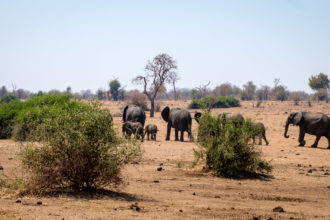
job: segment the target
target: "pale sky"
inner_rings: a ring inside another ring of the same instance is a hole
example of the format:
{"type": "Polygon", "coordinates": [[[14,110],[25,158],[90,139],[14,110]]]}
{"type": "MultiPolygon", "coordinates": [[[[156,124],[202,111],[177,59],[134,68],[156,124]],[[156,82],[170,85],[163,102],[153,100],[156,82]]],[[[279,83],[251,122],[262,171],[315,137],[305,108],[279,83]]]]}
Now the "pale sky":
{"type": "Polygon", "coordinates": [[[47,91],[53,89],[65,90],[66,86],[71,86],[74,92],[89,89],[95,92],[99,88],[105,89],[110,79],[117,78],[128,89],[142,89],[141,86],[132,85],[131,80],[137,75],[143,74],[146,62],[161,53],[167,53],[177,61],[180,80],[176,86],[181,88],[192,88],[211,81],[211,88],[228,81],[240,87],[251,79],[257,86],[264,85],[273,86],[274,78],[280,78],[283,85],[287,86],[291,91],[300,90],[311,92],[308,86],[308,78],[321,72],[330,75],[330,0],[226,0],[168,0],[164,1],[154,0],[111,1],[107,0],[82,1],[58,0],[54,1],[46,0],[0,0],[0,86],[4,85],[11,90],[13,84],[18,88],[23,88],[35,92],[39,90],[47,91]]]}

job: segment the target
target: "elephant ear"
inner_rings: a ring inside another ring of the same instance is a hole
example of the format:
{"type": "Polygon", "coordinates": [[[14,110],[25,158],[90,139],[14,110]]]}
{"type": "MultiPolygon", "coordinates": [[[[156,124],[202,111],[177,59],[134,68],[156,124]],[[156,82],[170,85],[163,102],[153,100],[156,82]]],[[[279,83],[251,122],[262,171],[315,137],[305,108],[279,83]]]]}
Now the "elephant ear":
{"type": "Polygon", "coordinates": [[[162,109],[161,115],[164,121],[168,122],[169,115],[170,109],[167,105],[163,110],[162,109]]]}
{"type": "Polygon", "coordinates": [[[200,119],[200,118],[202,115],[202,113],[198,112],[197,111],[194,115],[194,119],[195,119],[198,124],[200,119]]]}
{"type": "Polygon", "coordinates": [[[297,125],[301,122],[302,118],[302,112],[297,112],[294,117],[293,120],[293,124],[296,125],[297,125]]]}
{"type": "Polygon", "coordinates": [[[123,118],[122,116],[123,122],[126,122],[126,114],[128,107],[128,106],[127,104],[124,108],[123,113],[123,118]]]}

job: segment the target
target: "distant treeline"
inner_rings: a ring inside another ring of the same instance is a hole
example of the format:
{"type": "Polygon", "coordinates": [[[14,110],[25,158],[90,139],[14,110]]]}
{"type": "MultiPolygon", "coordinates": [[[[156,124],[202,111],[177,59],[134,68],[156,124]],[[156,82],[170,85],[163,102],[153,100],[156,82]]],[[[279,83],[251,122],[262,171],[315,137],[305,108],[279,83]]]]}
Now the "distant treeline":
{"type": "MultiPolygon", "coordinates": [[[[285,101],[290,100],[295,102],[300,101],[318,100],[319,101],[328,100],[328,94],[329,82],[327,74],[320,73],[319,75],[313,76],[309,79],[309,86],[316,92],[313,94],[309,94],[303,91],[291,91],[285,86],[281,84],[279,79],[275,79],[273,87],[265,85],[257,87],[252,81],[250,81],[243,85],[242,88],[227,82],[219,85],[212,89],[208,84],[190,89],[188,88],[179,88],[168,90],[167,89],[164,84],[158,91],[156,98],[158,100],[197,100],[204,99],[207,97],[217,97],[221,96],[226,97],[232,97],[241,100],[272,100],[285,101]]],[[[64,91],[53,89],[47,92],[41,91],[34,93],[24,89],[14,89],[10,92],[4,85],[0,89],[0,97],[10,94],[22,99],[27,99],[36,95],[49,94],[56,94],[67,93],[79,100],[83,99],[86,100],[94,99],[99,100],[120,100],[124,101],[131,100],[138,100],[147,99],[143,93],[138,90],[126,90],[125,87],[122,87],[118,79],[114,79],[109,84],[109,89],[99,89],[95,92],[89,89],[78,92],[73,92],[70,86],[64,91]]]]}

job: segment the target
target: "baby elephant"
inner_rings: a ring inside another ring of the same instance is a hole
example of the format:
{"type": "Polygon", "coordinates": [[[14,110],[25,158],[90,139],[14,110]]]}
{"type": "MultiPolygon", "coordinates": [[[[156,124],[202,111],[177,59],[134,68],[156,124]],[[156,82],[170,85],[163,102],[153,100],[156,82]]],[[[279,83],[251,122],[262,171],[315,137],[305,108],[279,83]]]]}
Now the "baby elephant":
{"type": "Polygon", "coordinates": [[[264,124],[260,122],[256,123],[251,123],[251,124],[253,131],[252,137],[253,141],[254,144],[255,142],[255,137],[259,137],[259,145],[263,144],[262,143],[262,137],[265,141],[266,145],[270,144],[269,143],[266,138],[265,133],[266,130],[264,124]]]}
{"type": "Polygon", "coordinates": [[[144,134],[143,127],[142,123],[139,122],[127,121],[123,123],[122,127],[122,131],[126,138],[130,138],[132,134],[133,134],[136,139],[141,139],[141,142],[143,142],[144,138],[144,134]]]}
{"type": "Polygon", "coordinates": [[[156,136],[158,129],[157,130],[157,125],[153,124],[148,124],[145,128],[145,134],[143,135],[147,134],[148,141],[149,139],[149,135],[151,135],[151,140],[155,140],[156,142],[156,136]]]}

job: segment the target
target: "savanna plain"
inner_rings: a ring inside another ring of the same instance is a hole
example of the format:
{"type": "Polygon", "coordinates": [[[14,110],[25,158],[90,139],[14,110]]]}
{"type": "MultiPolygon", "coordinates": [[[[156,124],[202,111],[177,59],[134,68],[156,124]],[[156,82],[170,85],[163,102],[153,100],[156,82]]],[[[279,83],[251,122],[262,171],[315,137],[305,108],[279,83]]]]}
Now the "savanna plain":
{"type": "MultiPolygon", "coordinates": [[[[150,118],[147,111],[146,124],[152,123],[157,125],[159,130],[156,141],[150,141],[146,140],[142,143],[143,155],[141,162],[134,164],[127,164],[121,174],[124,183],[115,188],[94,193],[57,193],[41,197],[33,196],[21,196],[12,190],[2,189],[0,193],[0,219],[150,219],[330,219],[330,150],[326,149],[328,145],[327,140],[322,137],[317,148],[310,148],[316,137],[306,134],[306,146],[298,147],[298,127],[289,126],[289,139],[284,138],[284,125],[289,112],[300,111],[320,112],[330,115],[330,103],[313,103],[310,108],[306,102],[295,105],[291,102],[276,102],[271,101],[263,102],[260,107],[256,108],[256,101],[241,102],[241,107],[222,109],[212,109],[212,114],[218,114],[222,112],[241,113],[257,122],[263,122],[266,127],[266,135],[270,144],[256,145],[265,159],[271,162],[273,169],[270,178],[244,179],[228,179],[216,177],[209,171],[203,169],[203,162],[191,169],[191,164],[194,159],[193,149],[198,147],[196,143],[189,141],[186,133],[184,142],[174,142],[174,131],[171,132],[171,141],[165,141],[166,129],[166,122],[162,120],[160,112],[156,112],[154,118],[150,118]],[[280,212],[273,211],[275,207],[281,207],[280,212]]],[[[7,178],[18,178],[23,175],[18,154],[21,145],[13,140],[0,140],[0,163],[7,178]]],[[[125,104],[124,102],[103,102],[104,108],[109,108],[114,117],[114,123],[119,133],[122,124],[120,114],[125,104]]],[[[187,108],[189,101],[161,101],[161,108],[166,106],[187,108]]],[[[198,124],[193,120],[192,129],[195,138],[197,134],[198,124]]],[[[189,110],[193,116],[196,110],[189,110]]]]}

